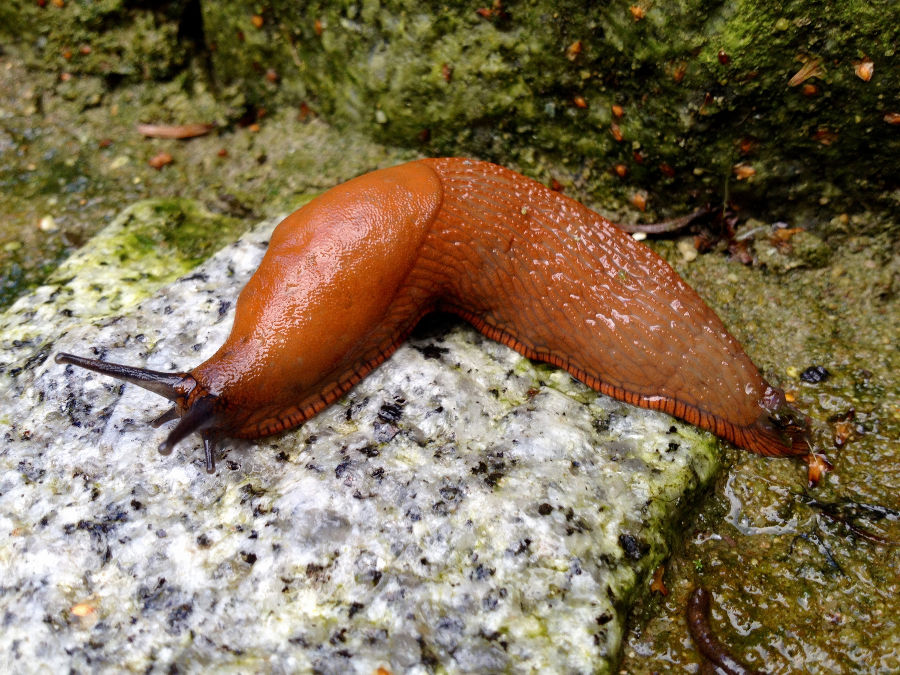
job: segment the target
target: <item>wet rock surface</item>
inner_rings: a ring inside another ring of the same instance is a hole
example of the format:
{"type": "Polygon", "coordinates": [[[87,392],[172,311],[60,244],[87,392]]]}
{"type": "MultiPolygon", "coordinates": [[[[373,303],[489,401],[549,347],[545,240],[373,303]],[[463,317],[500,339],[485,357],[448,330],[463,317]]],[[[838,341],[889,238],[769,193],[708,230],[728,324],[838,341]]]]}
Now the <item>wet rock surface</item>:
{"type": "Polygon", "coordinates": [[[94,298],[90,287],[71,293],[80,272],[77,258],[70,263],[73,277],[23,297],[3,317],[0,326],[3,447],[0,453],[0,613],[5,617],[0,649],[15,670],[116,667],[139,671],[201,664],[217,667],[371,673],[376,667],[424,672],[440,664],[459,671],[491,672],[515,667],[606,671],[617,663],[629,605],[667,552],[667,536],[691,493],[710,479],[719,462],[713,438],[657,413],[639,410],[597,395],[557,370],[533,363],[463,325],[440,321],[427,324],[387,362],[341,400],[298,430],[254,443],[234,442],[224,448],[214,477],[206,474],[198,441],[191,439],[166,458],[154,451],[166,431],[145,424],[165,409],[165,402],[138,388],[53,362],[54,352],[65,351],[162,370],[187,370],[212,354],[228,333],[237,293],[258,264],[275,221],[268,221],[168,287],[149,287],[113,309],[94,298]]]}

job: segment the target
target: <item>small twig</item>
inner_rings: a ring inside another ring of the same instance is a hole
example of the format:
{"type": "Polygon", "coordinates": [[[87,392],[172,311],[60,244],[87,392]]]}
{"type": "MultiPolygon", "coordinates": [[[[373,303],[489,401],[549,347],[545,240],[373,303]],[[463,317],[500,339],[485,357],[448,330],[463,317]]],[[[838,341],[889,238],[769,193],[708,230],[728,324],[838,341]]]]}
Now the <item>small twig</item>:
{"type": "Polygon", "coordinates": [[[793,538],[790,545],[789,552],[793,554],[794,545],[799,538],[813,545],[831,567],[846,577],[846,574],[835,558],[832,552],[824,543],[816,533],[800,533],[793,538]]]}
{"type": "Polygon", "coordinates": [[[620,229],[630,233],[636,233],[657,234],[673,232],[682,229],[701,217],[713,212],[713,210],[707,206],[700,209],[690,214],[666,221],[655,223],[644,224],[640,223],[634,224],[617,224],[620,229]]]}
{"type": "Polygon", "coordinates": [[[752,229],[739,235],[733,238],[736,241],[743,241],[752,237],[756,234],[762,231],[768,230],[769,226],[764,225],[752,229]]]}
{"type": "Polygon", "coordinates": [[[830,520],[844,526],[855,535],[865,540],[878,544],[890,546],[899,546],[900,542],[872,532],[857,525],[855,521],[860,518],[864,518],[866,513],[871,514],[867,519],[874,520],[879,520],[886,517],[897,519],[900,513],[886,507],[876,506],[853,501],[840,503],[823,502],[807,496],[804,501],[809,506],[813,507],[821,514],[830,520]]]}
{"type": "Polygon", "coordinates": [[[709,623],[710,601],[710,593],[702,587],[698,587],[690,594],[687,610],[687,622],[690,634],[702,656],[714,664],[722,671],[730,675],[761,675],[761,671],[754,670],[746,666],[730,654],[727,649],[715,636],[709,623]]]}

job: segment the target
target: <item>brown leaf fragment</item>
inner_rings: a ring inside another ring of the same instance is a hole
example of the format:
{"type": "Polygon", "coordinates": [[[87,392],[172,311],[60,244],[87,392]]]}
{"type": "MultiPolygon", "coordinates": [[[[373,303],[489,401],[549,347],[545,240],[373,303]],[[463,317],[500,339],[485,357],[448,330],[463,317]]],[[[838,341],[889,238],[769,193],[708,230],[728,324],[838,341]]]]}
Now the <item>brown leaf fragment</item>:
{"type": "Polygon", "coordinates": [[[649,590],[661,593],[664,596],[668,595],[668,590],[664,583],[663,578],[665,571],[665,565],[661,565],[655,570],[649,590]]]}
{"type": "Polygon", "coordinates": [[[158,170],[162,169],[165,166],[173,162],[173,158],[172,155],[166,152],[160,152],[149,160],[148,159],[148,164],[152,167],[158,170]]]}
{"type": "Polygon", "coordinates": [[[804,64],[792,77],[789,81],[789,86],[798,86],[811,77],[820,77],[823,73],[821,66],[822,60],[819,58],[808,59],[804,64]]]}
{"type": "Polygon", "coordinates": [[[204,135],[210,132],[213,128],[213,124],[199,124],[173,125],[141,124],[137,125],[137,129],[140,134],[149,138],[174,139],[186,139],[204,135]]]}

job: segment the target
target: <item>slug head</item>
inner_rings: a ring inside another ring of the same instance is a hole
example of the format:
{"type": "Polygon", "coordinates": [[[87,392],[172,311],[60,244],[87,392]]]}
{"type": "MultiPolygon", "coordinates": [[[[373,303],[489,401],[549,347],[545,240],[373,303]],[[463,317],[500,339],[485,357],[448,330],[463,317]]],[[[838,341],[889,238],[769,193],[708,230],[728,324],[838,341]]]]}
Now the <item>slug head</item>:
{"type": "Polygon", "coordinates": [[[804,454],[809,451],[810,445],[808,434],[810,419],[788,404],[783,391],[777,388],[768,386],[763,394],[760,404],[767,414],[769,423],[773,429],[780,433],[787,447],[798,450],[798,451],[785,454],[804,454]]]}
{"type": "Polygon", "coordinates": [[[815,452],[810,436],[810,418],[796,410],[788,403],[782,390],[768,385],[760,401],[760,405],[764,411],[757,422],[757,428],[763,430],[771,438],[776,439],[780,448],[771,454],[778,456],[801,456],[808,466],[808,483],[810,487],[816,485],[824,473],[831,470],[832,466],[823,454],[815,452]]]}
{"type": "Polygon", "coordinates": [[[178,443],[192,433],[198,432],[203,440],[207,473],[214,473],[216,443],[226,425],[223,405],[220,398],[207,392],[190,373],[167,373],[96,360],[59,352],[55,357],[56,363],[73,365],[106,375],[136,385],[166,398],[174,403],[173,407],[149,423],[154,429],[177,418],[178,422],[158,448],[160,454],[169,455],[178,443]]]}

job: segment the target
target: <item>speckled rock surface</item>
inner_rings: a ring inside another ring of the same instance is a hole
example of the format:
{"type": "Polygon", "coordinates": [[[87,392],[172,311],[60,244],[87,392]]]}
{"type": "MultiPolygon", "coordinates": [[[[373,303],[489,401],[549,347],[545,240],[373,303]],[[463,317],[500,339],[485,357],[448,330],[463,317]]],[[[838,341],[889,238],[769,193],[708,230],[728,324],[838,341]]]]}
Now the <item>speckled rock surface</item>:
{"type": "Polygon", "coordinates": [[[220,458],[216,476],[206,475],[198,441],[186,442],[167,458],[154,450],[166,432],[145,424],[167,407],[164,401],[135,387],[53,362],[52,353],[66,351],[163,370],[186,370],[214,352],[230,328],[234,300],[261,257],[274,222],[268,222],[168,287],[136,291],[142,303],[100,304],[83,278],[99,280],[92,265],[69,265],[72,276],[21,299],[0,320],[0,623],[0,654],[16,672],[103,669],[155,672],[177,667],[230,669],[236,671],[403,672],[608,671],[617,659],[628,606],[666,552],[666,539],[691,493],[710,479],[719,461],[713,438],[660,414],[633,408],[597,395],[557,370],[533,363],[461,325],[420,330],[393,358],[304,428],[255,443],[233,443],[220,458]]]}

